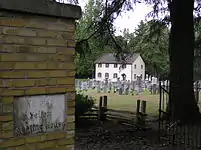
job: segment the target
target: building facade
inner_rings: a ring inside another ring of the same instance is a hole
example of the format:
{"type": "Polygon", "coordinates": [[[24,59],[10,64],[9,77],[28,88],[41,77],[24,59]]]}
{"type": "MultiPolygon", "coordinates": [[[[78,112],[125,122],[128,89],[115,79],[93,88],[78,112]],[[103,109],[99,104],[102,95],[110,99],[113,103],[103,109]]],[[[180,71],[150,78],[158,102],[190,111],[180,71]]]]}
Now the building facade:
{"type": "Polygon", "coordinates": [[[105,54],[95,61],[95,80],[100,81],[102,81],[106,79],[106,78],[112,81],[113,82],[117,81],[118,77],[121,80],[126,80],[135,81],[137,80],[137,76],[141,76],[142,79],[146,78],[145,77],[145,64],[140,54],[134,54],[130,56],[127,58],[125,63],[121,63],[120,61],[117,61],[114,55],[115,54],[105,54]]]}

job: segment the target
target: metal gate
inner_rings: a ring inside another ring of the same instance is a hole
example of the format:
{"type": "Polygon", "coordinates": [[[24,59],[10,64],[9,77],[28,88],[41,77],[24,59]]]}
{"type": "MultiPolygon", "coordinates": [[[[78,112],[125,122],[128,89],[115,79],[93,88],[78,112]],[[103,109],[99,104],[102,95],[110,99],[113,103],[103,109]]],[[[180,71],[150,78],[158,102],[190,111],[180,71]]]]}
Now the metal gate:
{"type": "MultiPolygon", "coordinates": [[[[159,101],[159,119],[158,126],[159,136],[159,140],[163,141],[164,143],[173,145],[174,146],[179,147],[182,149],[200,149],[201,147],[201,124],[193,124],[195,125],[186,124],[184,125],[175,120],[171,120],[171,114],[169,114],[167,108],[168,108],[169,98],[169,84],[168,82],[165,86],[161,80],[159,83],[160,100],[159,101]]],[[[199,82],[196,82],[195,87],[195,96],[197,100],[199,107],[200,105],[200,104],[199,100],[201,100],[200,92],[201,88],[199,82]]]]}

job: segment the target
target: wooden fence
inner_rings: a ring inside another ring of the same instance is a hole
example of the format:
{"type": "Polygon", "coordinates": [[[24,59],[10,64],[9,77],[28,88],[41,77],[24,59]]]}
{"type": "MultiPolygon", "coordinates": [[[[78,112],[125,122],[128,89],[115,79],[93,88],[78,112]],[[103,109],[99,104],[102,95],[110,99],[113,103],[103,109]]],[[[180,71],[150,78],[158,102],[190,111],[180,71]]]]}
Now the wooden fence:
{"type": "Polygon", "coordinates": [[[98,106],[95,106],[82,116],[80,117],[83,119],[98,120],[103,121],[110,120],[115,122],[120,123],[127,125],[134,125],[134,123],[137,128],[145,127],[146,115],[147,117],[146,110],[146,101],[137,100],[137,105],[136,112],[127,111],[123,110],[119,110],[109,109],[107,103],[108,105],[108,97],[106,96],[101,96],[99,100],[99,102],[98,106]]]}

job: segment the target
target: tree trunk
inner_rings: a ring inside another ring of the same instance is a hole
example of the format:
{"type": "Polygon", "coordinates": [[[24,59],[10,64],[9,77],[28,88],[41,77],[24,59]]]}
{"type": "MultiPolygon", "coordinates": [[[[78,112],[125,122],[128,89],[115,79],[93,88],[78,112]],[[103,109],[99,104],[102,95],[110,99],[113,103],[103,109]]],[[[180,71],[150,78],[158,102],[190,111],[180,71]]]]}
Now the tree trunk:
{"type": "Polygon", "coordinates": [[[170,50],[169,48],[170,56],[170,98],[169,98],[171,106],[173,118],[180,121],[185,122],[193,121],[197,120],[200,114],[199,109],[196,103],[194,94],[193,85],[193,70],[194,48],[194,27],[193,16],[194,0],[172,0],[171,11],[171,24],[172,22],[170,37],[170,50]]]}

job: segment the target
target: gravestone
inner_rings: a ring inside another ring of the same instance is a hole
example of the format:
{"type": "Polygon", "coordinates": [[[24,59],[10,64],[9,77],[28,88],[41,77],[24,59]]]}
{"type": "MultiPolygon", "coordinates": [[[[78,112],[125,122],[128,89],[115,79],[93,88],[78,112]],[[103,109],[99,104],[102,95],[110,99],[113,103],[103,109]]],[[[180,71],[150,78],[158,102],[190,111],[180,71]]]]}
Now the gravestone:
{"type": "Polygon", "coordinates": [[[118,90],[119,94],[119,95],[123,95],[123,85],[122,83],[118,90]]]}
{"type": "Polygon", "coordinates": [[[101,91],[101,84],[99,80],[97,83],[97,93],[100,93],[101,91]]]}

